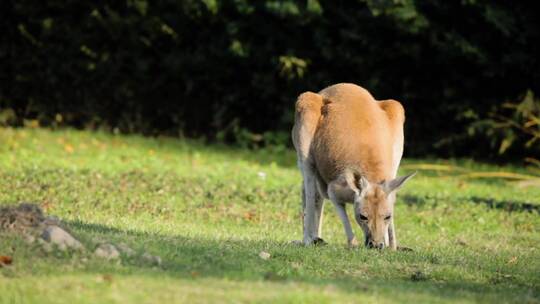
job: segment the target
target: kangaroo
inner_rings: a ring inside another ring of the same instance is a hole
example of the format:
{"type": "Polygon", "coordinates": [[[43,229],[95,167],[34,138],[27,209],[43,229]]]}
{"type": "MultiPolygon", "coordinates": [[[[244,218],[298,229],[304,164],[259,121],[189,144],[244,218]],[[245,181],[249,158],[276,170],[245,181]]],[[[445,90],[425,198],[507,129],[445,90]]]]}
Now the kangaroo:
{"type": "Polygon", "coordinates": [[[324,199],[332,201],[343,225],[349,246],[358,246],[358,242],[352,229],[346,209],[346,203],[352,203],[355,219],[364,232],[366,247],[382,249],[388,247],[395,251],[397,247],[393,213],[397,190],[417,172],[401,177],[396,177],[403,151],[404,138],[403,129],[405,114],[402,106],[397,100],[386,100],[378,101],[365,89],[354,84],[340,83],[326,88],[318,93],[306,92],[299,96],[296,103],[295,122],[292,131],[293,143],[297,153],[298,166],[302,174],[303,245],[325,243],[321,236],[324,199]]]}

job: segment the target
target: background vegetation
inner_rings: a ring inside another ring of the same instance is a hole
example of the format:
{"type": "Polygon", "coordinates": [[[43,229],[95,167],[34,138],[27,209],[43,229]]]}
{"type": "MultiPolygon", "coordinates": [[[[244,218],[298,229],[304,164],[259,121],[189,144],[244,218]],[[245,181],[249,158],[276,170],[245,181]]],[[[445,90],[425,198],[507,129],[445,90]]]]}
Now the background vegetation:
{"type": "Polygon", "coordinates": [[[540,93],[540,25],[540,13],[534,2],[522,1],[441,0],[285,1],[212,0],[156,1],[137,0],[117,1],[49,1],[7,0],[0,5],[0,125],[66,125],[150,134],[180,134],[235,142],[248,146],[287,143],[295,97],[305,90],[317,91],[335,82],[353,82],[365,86],[378,98],[396,98],[407,107],[407,153],[414,156],[449,155],[518,159],[540,153],[540,103],[535,96],[540,93]]]}

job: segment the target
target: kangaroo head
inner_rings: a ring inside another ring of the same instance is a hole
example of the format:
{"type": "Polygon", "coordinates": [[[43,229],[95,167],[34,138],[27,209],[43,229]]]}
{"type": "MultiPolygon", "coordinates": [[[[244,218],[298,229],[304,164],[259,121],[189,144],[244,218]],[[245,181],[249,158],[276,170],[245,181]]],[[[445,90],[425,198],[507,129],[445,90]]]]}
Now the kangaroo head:
{"type": "Polygon", "coordinates": [[[360,177],[359,184],[360,191],[355,195],[354,202],[354,211],[356,220],[364,232],[365,238],[365,245],[369,248],[374,248],[383,249],[388,243],[388,229],[392,219],[397,190],[403,186],[405,182],[414,176],[416,172],[391,180],[378,183],[369,182],[364,176],[360,177]]]}

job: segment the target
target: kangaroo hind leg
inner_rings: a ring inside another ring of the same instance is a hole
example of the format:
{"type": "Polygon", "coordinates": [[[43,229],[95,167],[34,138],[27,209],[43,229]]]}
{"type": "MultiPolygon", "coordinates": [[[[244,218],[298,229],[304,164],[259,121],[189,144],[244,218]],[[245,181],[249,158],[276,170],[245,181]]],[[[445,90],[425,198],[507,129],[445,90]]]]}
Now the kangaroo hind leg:
{"type": "Polygon", "coordinates": [[[303,177],[302,192],[303,238],[303,243],[307,245],[310,244],[320,242],[321,226],[323,207],[323,199],[317,188],[317,175],[309,155],[311,143],[316,130],[317,124],[321,114],[321,108],[323,104],[322,98],[320,95],[310,92],[305,92],[299,96],[296,103],[295,122],[292,132],[292,137],[294,146],[297,152],[297,159],[298,165],[303,177]]]}

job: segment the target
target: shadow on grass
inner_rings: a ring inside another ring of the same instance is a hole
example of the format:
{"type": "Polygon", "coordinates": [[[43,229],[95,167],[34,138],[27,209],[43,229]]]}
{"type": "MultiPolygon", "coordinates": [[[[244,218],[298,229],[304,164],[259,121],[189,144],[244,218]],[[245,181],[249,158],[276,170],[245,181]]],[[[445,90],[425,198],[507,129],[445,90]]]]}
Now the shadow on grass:
{"type": "Polygon", "coordinates": [[[106,264],[100,267],[83,270],[92,273],[109,273],[118,271],[122,274],[129,275],[135,274],[150,275],[154,272],[176,278],[212,278],[248,282],[259,281],[277,283],[288,283],[295,282],[313,285],[317,288],[338,288],[347,293],[373,294],[398,301],[402,295],[442,298],[459,301],[465,297],[473,299],[487,296],[493,299],[506,299],[517,302],[516,295],[540,297],[539,291],[515,281],[494,280],[484,283],[471,282],[451,278],[444,280],[431,278],[429,274],[418,274],[417,266],[432,263],[438,259],[428,252],[402,252],[398,253],[370,251],[363,249],[352,251],[331,246],[306,248],[272,241],[198,239],[189,237],[152,234],[128,230],[123,230],[103,225],[74,221],[68,223],[69,227],[88,238],[97,235],[114,242],[124,242],[128,244],[140,254],[147,251],[162,256],[163,264],[159,267],[147,264],[136,258],[125,261],[130,270],[125,273],[106,264]],[[371,263],[371,259],[383,259],[394,263],[399,262],[400,269],[392,269],[380,274],[376,273],[378,263],[371,263]],[[263,260],[257,254],[262,251],[268,251],[273,256],[268,260],[263,260]]]}
{"type": "MultiPolygon", "coordinates": [[[[537,204],[526,202],[517,201],[499,200],[491,198],[482,197],[478,197],[470,197],[462,198],[454,197],[453,199],[457,201],[471,202],[477,204],[483,204],[490,208],[503,210],[509,212],[535,212],[540,214],[540,204],[537,204]]],[[[431,197],[411,195],[404,194],[399,197],[401,199],[408,205],[417,205],[421,206],[427,204],[428,204],[428,200],[436,199],[435,197],[431,197]]]]}

